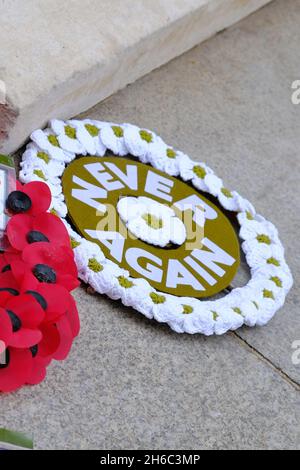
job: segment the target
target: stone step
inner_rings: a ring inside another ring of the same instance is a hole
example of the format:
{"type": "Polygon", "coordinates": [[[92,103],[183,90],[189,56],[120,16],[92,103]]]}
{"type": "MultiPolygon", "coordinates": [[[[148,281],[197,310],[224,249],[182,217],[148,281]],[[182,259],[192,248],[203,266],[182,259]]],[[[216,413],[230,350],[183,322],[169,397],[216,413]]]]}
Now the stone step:
{"type": "Polygon", "coordinates": [[[125,86],[177,56],[268,3],[271,0],[152,0],[90,0],[86,1],[74,0],[63,2],[57,0],[37,2],[33,0],[14,0],[1,5],[0,31],[0,152],[5,153],[13,152],[24,143],[33,129],[44,126],[50,118],[69,118],[87,109],[125,86]]]}

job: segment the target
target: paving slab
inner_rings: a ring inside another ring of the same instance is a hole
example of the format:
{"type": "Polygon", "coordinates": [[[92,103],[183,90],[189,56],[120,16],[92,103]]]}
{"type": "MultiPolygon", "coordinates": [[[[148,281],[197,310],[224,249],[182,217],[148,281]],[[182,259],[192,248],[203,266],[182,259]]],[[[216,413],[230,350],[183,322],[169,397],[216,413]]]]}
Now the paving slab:
{"type": "Polygon", "coordinates": [[[223,29],[243,18],[271,0],[101,0],[95,0],[63,2],[59,1],[14,0],[7,2],[3,0],[1,4],[0,30],[0,150],[4,153],[14,151],[25,141],[33,130],[44,125],[51,118],[68,118],[87,109],[111,94],[223,29]]]}
{"type": "Polygon", "coordinates": [[[68,360],[64,363],[51,367],[46,382],[34,388],[26,388],[9,396],[1,397],[1,420],[4,426],[32,432],[36,448],[117,449],[191,449],[252,448],[294,448],[299,446],[299,392],[230,333],[224,337],[207,339],[202,336],[178,335],[165,326],[159,325],[101,296],[90,297],[80,288],[75,295],[80,307],[82,331],[68,360]]]}
{"type": "MultiPolygon", "coordinates": [[[[286,249],[286,256],[295,280],[295,285],[288,297],[285,306],[266,327],[252,329],[244,328],[237,332],[293,379],[300,382],[300,365],[292,364],[293,341],[300,340],[299,301],[300,249],[299,235],[300,223],[299,216],[300,194],[299,176],[300,172],[300,135],[299,131],[300,105],[293,105],[291,99],[293,81],[300,77],[298,64],[300,31],[300,0],[278,0],[231,28],[135,83],[81,116],[118,122],[130,122],[157,131],[165,141],[184,151],[195,160],[204,161],[222,177],[229,188],[237,190],[254,204],[257,210],[276,225],[286,249]]],[[[232,285],[243,285],[249,276],[241,269],[232,285]]]]}
{"type": "MultiPolygon", "coordinates": [[[[1,425],[33,434],[36,448],[130,449],[211,449],[248,448],[279,449],[300,448],[300,429],[299,366],[293,365],[291,359],[291,344],[294,339],[300,339],[298,302],[300,288],[296,285],[285,306],[267,326],[232,333],[219,337],[179,335],[169,329],[99,295],[89,296],[82,287],[75,292],[83,328],[67,362],[51,365],[45,382],[33,388],[25,388],[11,395],[1,396],[1,425]]],[[[291,104],[291,82],[298,78],[300,0],[277,0],[237,25],[140,80],[81,116],[118,122],[128,121],[156,131],[168,142],[187,152],[192,158],[206,161],[233,187],[254,202],[258,210],[278,225],[295,278],[299,275],[298,209],[300,200],[298,187],[300,135],[298,126],[300,107],[291,104]]],[[[246,278],[246,272],[241,272],[235,282],[240,283],[246,278]]]]}

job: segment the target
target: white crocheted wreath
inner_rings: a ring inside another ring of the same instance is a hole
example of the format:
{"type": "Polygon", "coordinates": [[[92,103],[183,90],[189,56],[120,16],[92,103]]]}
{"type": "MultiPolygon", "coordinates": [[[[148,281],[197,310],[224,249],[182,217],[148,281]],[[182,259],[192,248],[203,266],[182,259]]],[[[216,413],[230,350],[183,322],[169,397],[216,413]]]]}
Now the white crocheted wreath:
{"type": "Polygon", "coordinates": [[[234,330],[245,324],[249,326],[266,324],[283,304],[286,296],[292,285],[292,276],[284,258],[284,250],[274,225],[261,216],[257,214],[252,204],[234,191],[229,191],[224,184],[205,163],[194,162],[188,156],[166,144],[154,132],[129,124],[120,125],[112,123],[90,120],[72,120],[66,121],[52,120],[48,129],[34,131],[31,136],[32,141],[28,144],[21,163],[20,180],[25,183],[35,180],[47,182],[52,192],[52,211],[62,218],[70,234],[80,278],[102,294],[106,294],[113,299],[121,299],[124,305],[130,306],[148,318],[167,323],[176,332],[212,334],[222,334],[229,330],[234,330]],[[189,182],[196,188],[217,197],[221,206],[230,211],[236,212],[240,227],[239,235],[243,241],[242,245],[251,273],[251,279],[244,287],[236,288],[221,299],[206,301],[188,297],[178,297],[157,291],[143,278],[134,278],[125,270],[105,257],[98,244],[88,241],[75,232],[65,219],[67,211],[62,190],[61,177],[67,164],[80,155],[104,156],[107,150],[118,156],[131,155],[163,172],[189,182]]]}

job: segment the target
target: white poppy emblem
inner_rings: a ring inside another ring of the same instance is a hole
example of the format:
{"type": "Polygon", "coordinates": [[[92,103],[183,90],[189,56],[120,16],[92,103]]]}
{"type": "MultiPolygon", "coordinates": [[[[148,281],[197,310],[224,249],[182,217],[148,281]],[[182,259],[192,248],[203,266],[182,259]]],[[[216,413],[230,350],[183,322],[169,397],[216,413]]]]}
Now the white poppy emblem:
{"type": "Polygon", "coordinates": [[[142,197],[125,197],[121,198],[117,205],[117,210],[122,220],[131,234],[143,241],[156,246],[164,247],[171,243],[173,244],[180,245],[184,243],[186,239],[186,229],[184,224],[176,215],[173,209],[163,204],[157,202],[150,198],[142,197]]]}

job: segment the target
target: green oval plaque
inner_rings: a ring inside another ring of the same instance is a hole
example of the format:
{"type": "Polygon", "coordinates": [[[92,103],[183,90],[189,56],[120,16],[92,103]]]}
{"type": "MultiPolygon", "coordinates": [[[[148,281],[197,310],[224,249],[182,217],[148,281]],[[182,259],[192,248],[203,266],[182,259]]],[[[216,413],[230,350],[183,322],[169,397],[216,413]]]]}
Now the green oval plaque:
{"type": "Polygon", "coordinates": [[[152,167],[127,158],[113,157],[81,157],[69,164],[62,177],[63,189],[70,219],[79,233],[87,239],[99,244],[105,256],[130,272],[131,276],[145,278],[157,290],[180,296],[209,297],[219,292],[229,285],[236,273],[240,260],[240,249],[237,236],[231,224],[224,214],[212,203],[196,190],[180,180],[172,177],[152,167]],[[163,248],[152,245],[132,236],[128,231],[120,218],[116,208],[120,198],[127,196],[144,196],[172,208],[185,225],[187,236],[185,242],[180,245],[169,245],[163,248]]]}

